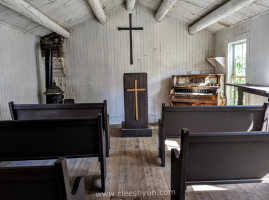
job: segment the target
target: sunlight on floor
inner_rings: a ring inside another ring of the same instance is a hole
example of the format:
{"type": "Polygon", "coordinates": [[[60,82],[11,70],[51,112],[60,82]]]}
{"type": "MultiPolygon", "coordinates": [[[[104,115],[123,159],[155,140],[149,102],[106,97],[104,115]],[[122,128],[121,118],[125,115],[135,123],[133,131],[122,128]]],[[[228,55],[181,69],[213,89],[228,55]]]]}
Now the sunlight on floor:
{"type": "Polygon", "coordinates": [[[191,187],[194,189],[192,190],[197,191],[223,191],[228,189],[209,185],[195,185],[191,187]]]}
{"type": "Polygon", "coordinates": [[[269,173],[265,175],[262,179],[261,183],[269,183],[269,173]]]}
{"type": "Polygon", "coordinates": [[[165,145],[166,145],[168,150],[171,151],[171,149],[176,148],[176,149],[180,150],[180,146],[177,141],[169,140],[165,140],[165,145]]]}
{"type": "Polygon", "coordinates": [[[252,121],[249,128],[248,127],[248,132],[252,131],[254,126],[254,121],[252,119],[252,121]]]}

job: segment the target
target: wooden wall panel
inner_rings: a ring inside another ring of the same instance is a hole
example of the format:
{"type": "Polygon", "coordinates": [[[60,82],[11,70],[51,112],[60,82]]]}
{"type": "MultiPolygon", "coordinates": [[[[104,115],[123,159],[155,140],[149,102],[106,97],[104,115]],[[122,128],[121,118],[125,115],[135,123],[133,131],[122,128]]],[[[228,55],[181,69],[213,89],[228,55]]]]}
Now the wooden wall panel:
{"type": "MultiPolygon", "coordinates": [[[[268,39],[269,31],[269,25],[268,27],[269,19],[269,12],[260,16],[254,18],[238,25],[227,30],[216,33],[215,54],[217,56],[228,56],[228,44],[239,40],[246,39],[247,41],[247,71],[246,78],[248,84],[262,85],[269,86],[269,37],[268,39]]],[[[248,104],[262,104],[267,99],[254,95],[248,95],[248,104]]]]}
{"type": "Polygon", "coordinates": [[[168,96],[171,85],[170,80],[171,75],[191,73],[196,71],[201,72],[213,72],[213,68],[207,63],[206,58],[214,56],[214,36],[211,32],[204,31],[193,36],[188,34],[187,25],[167,17],[160,23],[156,22],[154,18],[154,12],[139,6],[133,12],[133,26],[144,26],[144,31],[134,31],[133,35],[134,47],[134,65],[130,65],[129,46],[129,35],[128,31],[118,31],[117,27],[129,26],[129,15],[124,5],[107,14],[108,19],[106,24],[102,25],[94,20],[88,22],[80,25],[73,29],[71,39],[66,40],[66,50],[67,76],[63,82],[65,83],[65,96],[68,98],[74,98],[76,102],[100,102],[107,98],[108,102],[108,111],[111,117],[111,123],[120,123],[124,118],[123,79],[123,74],[129,72],[148,72],[149,106],[149,118],[150,122],[156,122],[161,113],[161,103],[168,103],[168,96]]]}
{"type": "Polygon", "coordinates": [[[37,63],[36,54],[38,46],[39,40],[34,36],[27,34],[5,25],[0,25],[0,120],[10,119],[10,116],[8,106],[8,101],[13,101],[17,103],[37,103],[38,101],[39,87],[38,82],[39,70],[37,70],[37,63]]]}

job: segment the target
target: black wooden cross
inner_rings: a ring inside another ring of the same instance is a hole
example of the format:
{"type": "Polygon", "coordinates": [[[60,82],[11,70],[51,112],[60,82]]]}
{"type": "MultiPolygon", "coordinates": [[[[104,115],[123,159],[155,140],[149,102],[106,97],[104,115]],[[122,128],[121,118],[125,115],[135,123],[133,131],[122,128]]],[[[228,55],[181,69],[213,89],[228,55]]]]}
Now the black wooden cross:
{"type": "Polygon", "coordinates": [[[132,31],[135,30],[143,30],[143,27],[132,27],[132,14],[129,14],[129,27],[119,27],[118,29],[119,31],[124,30],[129,30],[130,32],[130,63],[132,66],[133,62],[133,50],[132,35],[132,31]]]}

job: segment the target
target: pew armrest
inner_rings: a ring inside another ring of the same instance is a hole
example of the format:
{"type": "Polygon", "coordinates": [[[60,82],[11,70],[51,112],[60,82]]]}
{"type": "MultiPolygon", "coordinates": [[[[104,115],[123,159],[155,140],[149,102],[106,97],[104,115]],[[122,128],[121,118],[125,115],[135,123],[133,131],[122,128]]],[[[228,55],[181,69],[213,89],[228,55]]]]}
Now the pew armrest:
{"type": "Polygon", "coordinates": [[[160,118],[158,122],[159,132],[158,131],[159,135],[159,156],[161,159],[162,167],[165,167],[165,138],[163,128],[163,122],[160,118]]]}
{"type": "Polygon", "coordinates": [[[100,127],[98,131],[99,139],[99,158],[101,170],[101,188],[102,192],[105,192],[105,187],[106,169],[106,150],[108,150],[107,146],[106,139],[105,139],[107,135],[103,129],[102,118],[102,116],[99,112],[98,117],[98,121],[99,127],[100,127]]]}
{"type": "Polygon", "coordinates": [[[68,176],[68,172],[66,158],[62,157],[58,158],[54,165],[57,178],[58,186],[60,193],[65,194],[67,200],[85,200],[85,191],[84,178],[80,177],[77,177],[75,180],[74,185],[72,190],[71,192],[70,184],[68,176]]]}
{"type": "Polygon", "coordinates": [[[77,177],[75,180],[73,188],[71,194],[72,194],[72,198],[69,200],[73,199],[71,200],[84,200],[85,198],[85,184],[84,177],[77,177]]]}
{"type": "Polygon", "coordinates": [[[107,114],[107,132],[108,142],[108,146],[110,150],[110,121],[109,114],[107,114]]]}
{"type": "Polygon", "coordinates": [[[177,149],[172,149],[171,152],[171,191],[173,191],[173,193],[171,196],[171,200],[185,200],[185,191],[186,185],[185,181],[184,170],[186,170],[186,168],[182,167],[182,162],[181,158],[182,156],[177,149]]]}
{"type": "Polygon", "coordinates": [[[172,149],[171,151],[171,155],[172,159],[178,159],[180,155],[179,151],[176,149],[172,149]]]}
{"type": "Polygon", "coordinates": [[[158,122],[158,136],[159,138],[158,137],[159,147],[159,157],[161,157],[161,119],[159,119],[158,122]]]}
{"type": "Polygon", "coordinates": [[[181,132],[181,147],[180,154],[177,149],[172,149],[171,154],[171,189],[174,193],[175,194],[171,195],[171,200],[185,200],[186,181],[187,169],[188,147],[189,149],[189,131],[186,129],[182,129],[181,132]]]}
{"type": "Polygon", "coordinates": [[[171,200],[175,200],[180,199],[180,194],[178,193],[182,192],[181,177],[181,175],[180,170],[181,172],[180,165],[180,154],[177,149],[172,149],[171,152],[171,191],[175,192],[175,194],[173,195],[171,195],[171,200]]]}

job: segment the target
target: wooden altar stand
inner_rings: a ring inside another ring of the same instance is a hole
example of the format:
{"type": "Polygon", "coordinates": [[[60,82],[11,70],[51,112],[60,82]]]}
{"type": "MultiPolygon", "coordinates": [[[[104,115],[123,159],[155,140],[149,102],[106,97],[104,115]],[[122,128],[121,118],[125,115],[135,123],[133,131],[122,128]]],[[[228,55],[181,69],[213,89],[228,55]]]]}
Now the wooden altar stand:
{"type": "Polygon", "coordinates": [[[152,130],[148,126],[148,104],[147,81],[147,73],[124,73],[124,95],[125,117],[125,122],[123,122],[122,137],[152,137],[152,130]]]}

